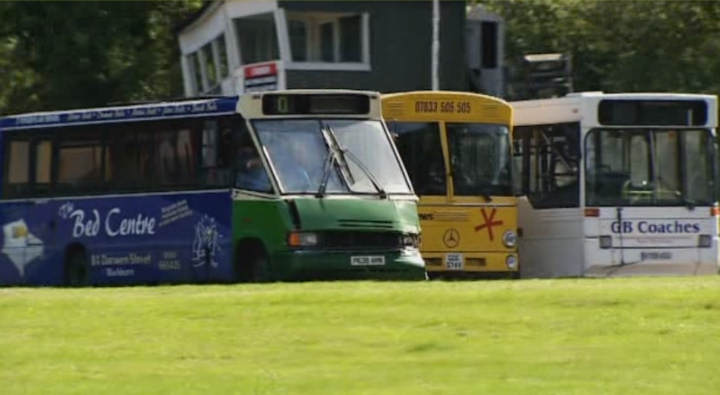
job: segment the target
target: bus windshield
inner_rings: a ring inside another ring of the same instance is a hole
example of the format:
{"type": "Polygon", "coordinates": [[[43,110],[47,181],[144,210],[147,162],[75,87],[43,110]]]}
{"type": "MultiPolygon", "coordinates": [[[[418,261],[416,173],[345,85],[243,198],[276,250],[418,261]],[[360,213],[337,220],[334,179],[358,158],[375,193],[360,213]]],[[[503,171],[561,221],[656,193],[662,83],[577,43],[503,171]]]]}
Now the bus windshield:
{"type": "Polygon", "coordinates": [[[283,192],[288,194],[307,193],[317,194],[323,192],[332,194],[347,193],[370,194],[398,193],[405,194],[411,193],[410,189],[381,122],[368,120],[357,120],[284,119],[280,120],[260,120],[253,123],[283,192]]]}
{"type": "Polygon", "coordinates": [[[636,206],[675,205],[679,206],[712,205],[714,200],[713,186],[714,182],[712,158],[712,138],[709,130],[621,129],[598,129],[590,132],[586,140],[586,182],[587,206],[636,206]]]}
{"type": "Polygon", "coordinates": [[[513,194],[511,171],[511,157],[508,126],[491,124],[473,123],[447,123],[446,127],[453,181],[454,195],[481,195],[488,196],[493,195],[508,196],[513,194]]]}

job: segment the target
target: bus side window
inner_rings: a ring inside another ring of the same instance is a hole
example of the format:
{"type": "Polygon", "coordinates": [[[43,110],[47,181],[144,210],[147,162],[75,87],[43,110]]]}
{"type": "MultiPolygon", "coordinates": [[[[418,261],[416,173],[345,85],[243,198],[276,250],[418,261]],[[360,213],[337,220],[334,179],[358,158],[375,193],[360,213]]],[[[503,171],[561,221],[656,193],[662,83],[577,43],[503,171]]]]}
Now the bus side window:
{"type": "Polygon", "coordinates": [[[517,139],[514,134],[513,143],[513,159],[512,163],[513,181],[513,195],[518,196],[523,195],[525,190],[523,174],[524,174],[525,154],[525,143],[526,139],[517,139]]]}
{"type": "Polygon", "coordinates": [[[16,140],[10,142],[6,150],[6,163],[4,196],[9,197],[17,197],[27,193],[29,186],[30,166],[29,168],[30,148],[30,142],[26,140],[16,140]]]}
{"type": "Polygon", "coordinates": [[[232,146],[232,130],[228,122],[224,120],[219,121],[214,119],[204,121],[200,139],[201,139],[200,160],[201,182],[206,186],[228,186],[230,182],[232,146]]]}
{"type": "Polygon", "coordinates": [[[193,129],[191,129],[192,123],[178,123],[172,122],[161,126],[160,130],[155,132],[155,142],[157,149],[155,159],[155,165],[158,176],[159,183],[161,188],[176,187],[189,187],[196,183],[195,176],[196,166],[195,162],[196,156],[195,152],[196,150],[193,144],[193,129]]]}
{"type": "Polygon", "coordinates": [[[235,145],[236,149],[235,160],[235,168],[236,172],[235,183],[235,188],[266,193],[272,193],[273,189],[260,156],[244,123],[238,121],[235,125],[235,145]]]}
{"type": "Polygon", "coordinates": [[[516,158],[520,170],[518,176],[523,194],[527,195],[532,205],[537,208],[556,208],[579,207],[579,193],[578,166],[580,161],[579,146],[579,123],[566,124],[521,126],[514,127],[514,139],[522,145],[515,144],[522,148],[515,155],[522,155],[521,161],[516,158]]]}
{"type": "Polygon", "coordinates": [[[50,192],[51,182],[52,149],[52,142],[48,139],[34,141],[34,156],[35,166],[34,171],[35,175],[34,180],[34,192],[37,194],[46,194],[50,192]]]}
{"type": "Polygon", "coordinates": [[[75,194],[96,191],[102,186],[102,169],[103,147],[99,134],[91,129],[70,131],[60,137],[57,150],[58,154],[58,166],[56,187],[61,191],[75,194]]]}
{"type": "Polygon", "coordinates": [[[124,190],[132,190],[143,176],[139,167],[139,155],[140,145],[137,140],[137,136],[134,130],[127,129],[117,130],[117,133],[108,133],[108,137],[106,140],[107,148],[107,152],[105,174],[105,181],[111,185],[113,189],[124,190]]]}

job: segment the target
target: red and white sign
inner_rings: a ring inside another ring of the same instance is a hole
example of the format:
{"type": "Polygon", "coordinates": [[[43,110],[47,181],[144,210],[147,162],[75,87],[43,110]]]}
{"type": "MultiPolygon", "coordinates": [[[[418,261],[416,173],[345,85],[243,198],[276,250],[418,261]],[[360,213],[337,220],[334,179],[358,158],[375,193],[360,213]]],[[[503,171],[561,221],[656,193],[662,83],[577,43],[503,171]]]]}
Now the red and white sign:
{"type": "Polygon", "coordinates": [[[277,66],[273,61],[272,63],[258,64],[254,65],[246,66],[244,70],[244,75],[246,80],[249,79],[262,77],[269,76],[277,76],[277,66]]]}
{"type": "Polygon", "coordinates": [[[245,92],[267,91],[280,89],[279,84],[278,62],[267,62],[248,65],[243,67],[243,87],[245,92]]]}

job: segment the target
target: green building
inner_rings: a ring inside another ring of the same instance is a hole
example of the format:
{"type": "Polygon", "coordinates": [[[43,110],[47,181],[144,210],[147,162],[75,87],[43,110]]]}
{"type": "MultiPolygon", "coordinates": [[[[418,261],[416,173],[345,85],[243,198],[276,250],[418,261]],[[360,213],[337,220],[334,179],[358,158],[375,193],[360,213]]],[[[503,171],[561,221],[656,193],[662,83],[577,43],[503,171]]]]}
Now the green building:
{"type": "MultiPolygon", "coordinates": [[[[234,94],[262,90],[316,88],[340,88],[374,90],[385,92],[432,89],[432,71],[433,1],[236,1],[220,0],[209,3],[177,30],[186,96],[213,94],[234,94]]],[[[439,90],[468,90],[470,86],[466,56],[466,3],[462,1],[440,1],[439,40],[439,90]]]]}

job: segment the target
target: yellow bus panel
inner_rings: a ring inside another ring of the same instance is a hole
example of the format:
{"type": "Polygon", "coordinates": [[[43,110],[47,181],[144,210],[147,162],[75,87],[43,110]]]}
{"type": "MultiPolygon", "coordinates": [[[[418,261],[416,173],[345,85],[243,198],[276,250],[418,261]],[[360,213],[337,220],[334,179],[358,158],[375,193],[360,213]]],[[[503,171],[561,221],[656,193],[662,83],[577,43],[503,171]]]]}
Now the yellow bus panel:
{"type": "MultiPolygon", "coordinates": [[[[498,135],[503,141],[502,161],[507,164],[511,157],[511,129],[512,109],[506,102],[493,97],[471,93],[439,92],[413,92],[382,95],[383,116],[395,138],[400,152],[420,199],[418,210],[422,231],[421,250],[429,275],[496,274],[516,275],[518,271],[517,242],[517,204],[511,190],[506,189],[500,194],[494,193],[470,194],[456,189],[457,178],[464,171],[462,163],[478,163],[482,166],[492,167],[491,159],[475,153],[495,144],[484,135],[482,141],[467,140],[478,145],[478,151],[469,150],[462,154],[472,156],[471,162],[455,160],[464,147],[464,139],[453,146],[451,133],[456,133],[466,125],[491,125],[504,131],[498,135]],[[445,170],[445,179],[437,176],[437,167],[427,165],[432,159],[429,154],[441,155],[445,170]],[[402,127],[414,124],[412,132],[430,134],[431,139],[418,139],[403,141],[404,133],[410,133],[402,127]],[[416,181],[436,186],[431,194],[424,194],[416,181]],[[418,149],[417,144],[424,144],[423,151],[408,153],[404,152],[418,149]],[[423,124],[435,126],[422,129],[423,124]],[[429,148],[427,142],[433,140],[433,144],[429,148]]],[[[503,183],[513,185],[510,171],[503,183]]],[[[475,180],[480,172],[475,167],[475,180]]]]}

